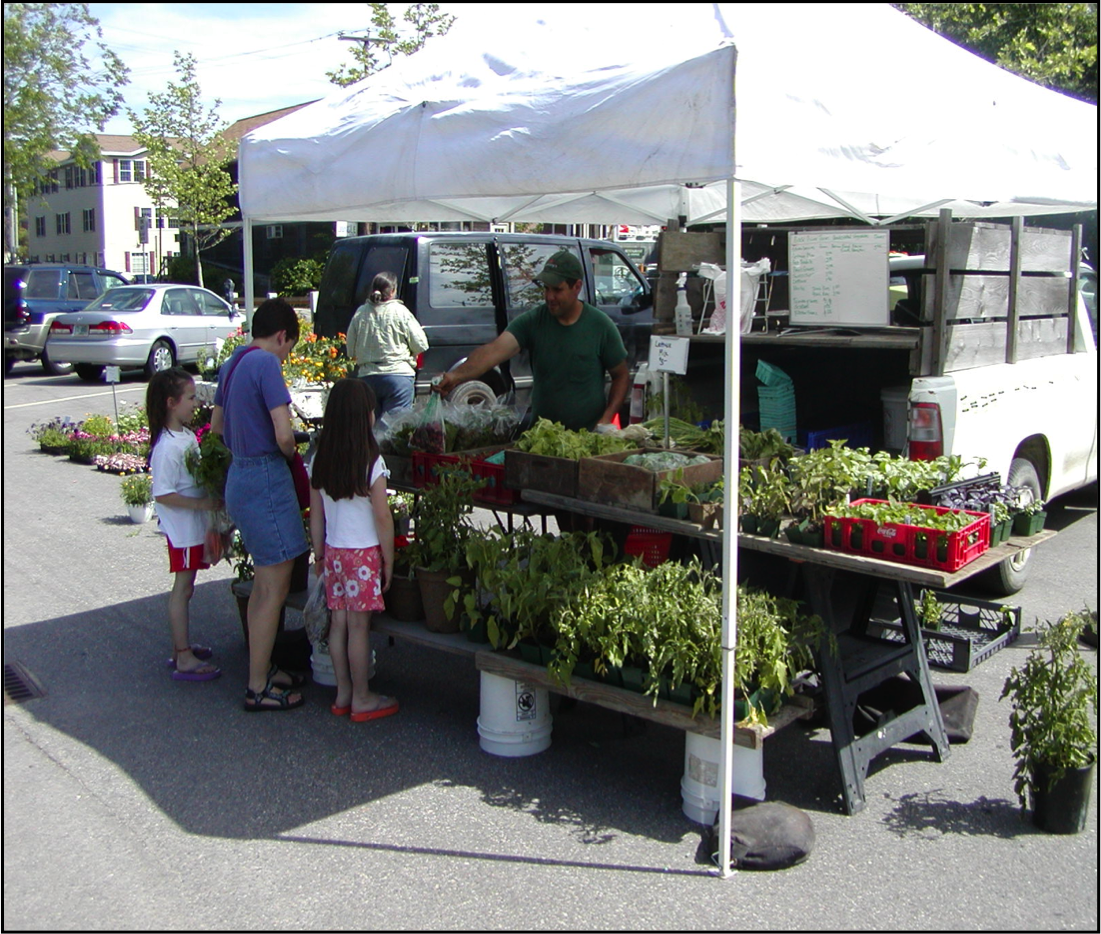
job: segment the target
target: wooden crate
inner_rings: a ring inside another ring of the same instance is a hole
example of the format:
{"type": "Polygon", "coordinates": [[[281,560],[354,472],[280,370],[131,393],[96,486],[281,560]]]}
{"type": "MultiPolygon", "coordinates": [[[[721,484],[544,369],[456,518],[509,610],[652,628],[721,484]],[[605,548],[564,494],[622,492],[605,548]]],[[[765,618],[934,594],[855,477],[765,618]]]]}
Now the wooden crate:
{"type": "Polygon", "coordinates": [[[505,462],[505,486],[517,490],[534,490],[555,495],[573,498],[577,497],[578,473],[578,460],[553,457],[508,449],[506,453],[505,462]]]}
{"type": "MultiPolygon", "coordinates": [[[[663,478],[672,479],[678,470],[656,471],[624,463],[625,459],[638,451],[626,451],[580,459],[577,483],[577,499],[656,513],[658,508],[659,485],[663,478]]],[[[679,480],[687,485],[716,481],[723,476],[723,461],[721,457],[707,455],[709,462],[681,468],[679,480]]]]}

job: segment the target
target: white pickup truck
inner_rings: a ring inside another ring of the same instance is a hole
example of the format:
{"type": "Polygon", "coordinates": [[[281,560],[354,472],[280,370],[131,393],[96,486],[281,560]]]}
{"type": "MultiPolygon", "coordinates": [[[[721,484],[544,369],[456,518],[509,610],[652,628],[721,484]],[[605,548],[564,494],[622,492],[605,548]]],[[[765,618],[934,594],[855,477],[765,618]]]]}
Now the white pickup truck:
{"type": "MultiPolygon", "coordinates": [[[[1098,359],[1096,347],[1096,273],[1078,262],[1078,239],[1072,232],[979,223],[959,223],[943,217],[926,228],[925,255],[890,259],[891,326],[865,329],[771,329],[742,335],[743,423],[751,424],[757,360],[764,360],[790,376],[794,384],[798,424],[824,437],[862,437],[857,443],[923,460],[950,453],[974,464],[985,458],[982,473],[997,471],[1007,484],[1029,489],[1034,498],[1047,500],[1098,480],[1098,359]]],[[[694,337],[688,382],[697,400],[718,408],[716,369],[722,347],[694,337]]],[[[1029,553],[1025,550],[986,573],[986,584],[1003,595],[1017,592],[1026,581],[1029,553]]],[[[785,268],[782,255],[775,256],[773,268],[785,268]]]]}
{"type": "MultiPolygon", "coordinates": [[[[1096,272],[1080,265],[1078,298],[1073,318],[1068,317],[1064,298],[1061,317],[1035,316],[1020,319],[1018,330],[1024,329],[1015,362],[1005,362],[1005,325],[980,314],[953,326],[942,374],[914,376],[906,400],[906,454],[915,459],[933,457],[943,453],[962,455],[968,461],[985,457],[987,470],[997,470],[1009,485],[1029,489],[1035,498],[1046,500],[1086,485],[1098,479],[1098,359],[1096,349],[1096,272]],[[1047,355],[1031,357],[1047,340],[1047,355]],[[1070,320],[1072,331],[1069,344],[1065,329],[1070,320]]],[[[990,583],[1005,594],[1018,591],[1026,579],[1029,552],[1001,563],[990,583]]],[[[913,294],[913,275],[927,272],[924,256],[892,260],[892,286],[907,281],[907,292],[913,294]]],[[[1066,280],[1049,279],[1036,281],[1046,287],[1055,282],[1064,289],[1066,280]]],[[[926,331],[927,344],[939,334],[936,327],[926,331]]],[[[922,353],[935,356],[936,349],[926,346],[922,353]]],[[[934,284],[926,279],[926,296],[934,284]]],[[[977,293],[969,304],[974,312],[977,293]]],[[[926,308],[935,303],[926,297],[926,308]]]]}

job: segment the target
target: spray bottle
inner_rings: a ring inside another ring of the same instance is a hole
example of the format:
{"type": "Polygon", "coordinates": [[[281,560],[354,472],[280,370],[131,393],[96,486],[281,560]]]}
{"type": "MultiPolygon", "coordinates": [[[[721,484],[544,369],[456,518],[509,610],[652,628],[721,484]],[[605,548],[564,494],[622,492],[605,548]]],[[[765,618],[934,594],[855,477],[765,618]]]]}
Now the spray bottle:
{"type": "Polygon", "coordinates": [[[677,280],[677,300],[674,312],[675,327],[677,336],[691,336],[693,331],[692,312],[686,296],[686,285],[687,273],[681,272],[677,280]]]}

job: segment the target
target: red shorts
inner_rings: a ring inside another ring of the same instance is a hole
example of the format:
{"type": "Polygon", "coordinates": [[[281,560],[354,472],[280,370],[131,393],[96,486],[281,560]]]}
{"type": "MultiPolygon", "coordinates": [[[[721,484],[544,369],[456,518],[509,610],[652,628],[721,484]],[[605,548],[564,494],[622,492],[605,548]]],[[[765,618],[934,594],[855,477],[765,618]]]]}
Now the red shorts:
{"type": "Polygon", "coordinates": [[[169,540],[168,544],[170,573],[176,573],[191,570],[205,570],[210,568],[209,564],[204,561],[204,545],[198,545],[187,548],[176,548],[169,540]]]}
{"type": "Polygon", "coordinates": [[[344,549],[327,546],[325,550],[326,593],[329,610],[347,610],[355,612],[381,611],[386,607],[381,589],[382,556],[380,546],[358,549],[344,549]]]}

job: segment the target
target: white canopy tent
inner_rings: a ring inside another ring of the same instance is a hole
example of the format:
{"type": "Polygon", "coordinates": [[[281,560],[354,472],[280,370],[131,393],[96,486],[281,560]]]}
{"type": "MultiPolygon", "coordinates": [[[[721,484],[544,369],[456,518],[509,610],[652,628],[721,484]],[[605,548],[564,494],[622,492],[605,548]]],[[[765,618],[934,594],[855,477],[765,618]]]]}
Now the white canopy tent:
{"type": "MultiPolygon", "coordinates": [[[[375,76],[248,134],[239,142],[240,198],[245,221],[246,299],[251,308],[251,223],[281,220],[488,220],[659,224],[672,217],[728,222],[728,268],[738,268],[742,219],[776,222],[838,216],[875,220],[936,213],[942,206],[969,217],[1096,209],[1097,193],[1097,109],[1021,80],[946,41],[884,4],[684,4],[625,6],[593,4],[496,5],[493,29],[459,19],[448,35],[375,76]]],[[[724,652],[722,801],[730,802],[733,726],[732,677],[736,627],[733,586],[724,587],[724,652]]],[[[740,343],[728,339],[726,424],[738,424],[740,343]]],[[[736,491],[737,433],[727,432],[727,491],[736,491]]],[[[730,535],[724,547],[723,580],[737,580],[737,550],[730,535]]],[[[722,807],[721,866],[729,864],[729,807],[722,807]]]]}

